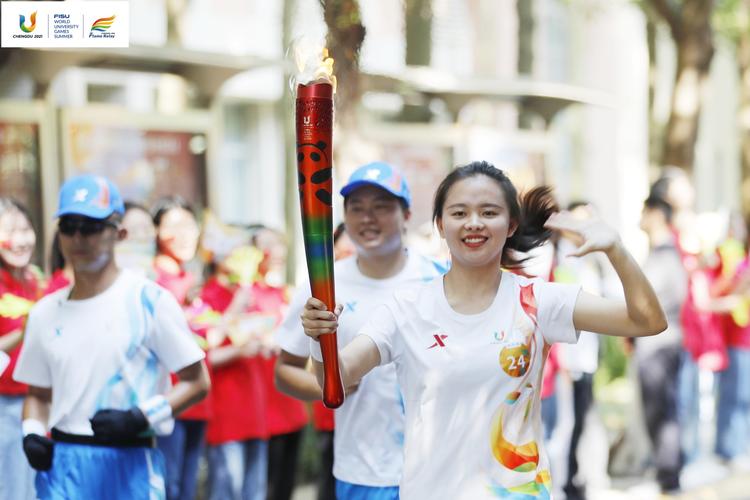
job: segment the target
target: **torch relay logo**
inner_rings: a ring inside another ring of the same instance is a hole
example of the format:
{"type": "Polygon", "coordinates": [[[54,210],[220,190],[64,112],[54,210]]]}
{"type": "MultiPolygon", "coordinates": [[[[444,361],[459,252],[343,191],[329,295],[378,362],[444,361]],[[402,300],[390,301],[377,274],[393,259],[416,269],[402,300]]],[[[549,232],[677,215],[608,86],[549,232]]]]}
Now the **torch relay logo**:
{"type": "Polygon", "coordinates": [[[30,26],[26,27],[26,19],[24,15],[19,15],[20,20],[19,21],[20,28],[23,32],[28,33],[33,32],[36,26],[36,17],[37,13],[36,11],[31,14],[30,19],[30,26]]]}
{"type": "Polygon", "coordinates": [[[110,17],[97,19],[92,25],[89,35],[90,38],[113,38],[115,37],[114,33],[107,32],[112,25],[114,21],[116,16],[114,15],[110,17]]]}

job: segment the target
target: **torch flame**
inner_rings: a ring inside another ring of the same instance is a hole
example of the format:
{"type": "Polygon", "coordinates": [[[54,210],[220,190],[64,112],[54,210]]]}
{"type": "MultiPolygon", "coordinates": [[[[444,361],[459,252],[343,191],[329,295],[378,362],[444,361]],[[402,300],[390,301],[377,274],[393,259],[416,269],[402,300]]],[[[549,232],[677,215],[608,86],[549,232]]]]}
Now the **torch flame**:
{"type": "Polygon", "coordinates": [[[330,83],[333,87],[334,93],[336,88],[336,78],[333,74],[334,59],[329,56],[329,52],[322,40],[315,42],[303,38],[298,40],[293,44],[292,51],[297,69],[297,73],[292,79],[292,88],[296,88],[297,83],[305,85],[315,82],[325,82],[330,83]]]}

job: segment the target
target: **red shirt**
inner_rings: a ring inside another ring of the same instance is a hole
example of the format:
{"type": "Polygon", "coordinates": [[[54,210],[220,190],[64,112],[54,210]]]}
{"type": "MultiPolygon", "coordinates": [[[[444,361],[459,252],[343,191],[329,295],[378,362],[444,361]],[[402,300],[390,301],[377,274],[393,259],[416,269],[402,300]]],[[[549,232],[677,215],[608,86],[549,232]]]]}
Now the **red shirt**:
{"type": "MultiPolygon", "coordinates": [[[[723,326],[726,339],[727,346],[733,348],[746,349],[750,349],[750,324],[743,326],[738,325],[731,314],[728,313],[721,316],[723,326]]],[[[747,273],[750,266],[749,256],[745,258],[737,267],[734,279],[737,280],[747,273]]]]}
{"type": "Polygon", "coordinates": [[[177,274],[172,273],[154,264],[155,280],[158,284],[170,291],[180,304],[184,306],[188,304],[188,294],[196,282],[195,276],[191,273],[183,269],[177,274]]]}
{"type": "MultiPolygon", "coordinates": [[[[308,420],[308,416],[303,402],[283,394],[276,389],[274,379],[274,367],[277,356],[263,360],[264,366],[264,381],[267,398],[267,419],[269,435],[274,436],[298,431],[305,426],[308,420]]],[[[281,323],[288,302],[286,289],[277,287],[273,287],[260,283],[255,283],[252,287],[252,304],[248,312],[256,312],[274,316],[276,327],[281,323]]]]}
{"type": "MultiPolygon", "coordinates": [[[[20,306],[23,310],[23,300],[34,302],[38,299],[40,294],[38,277],[30,270],[26,271],[24,278],[20,281],[15,278],[4,268],[0,268],[0,310],[10,310],[14,312],[4,316],[0,312],[0,337],[22,328],[28,311],[23,314],[18,315],[15,311],[20,306]]],[[[7,368],[0,376],[0,395],[26,395],[27,386],[13,380],[12,376],[21,348],[21,343],[9,352],[10,362],[7,368]]]]}
{"type": "Polygon", "coordinates": [[[71,280],[68,278],[63,269],[59,269],[54,272],[48,282],[43,294],[45,296],[68,286],[71,284],[71,280]]]}
{"type": "MultiPolygon", "coordinates": [[[[182,270],[176,274],[171,273],[167,271],[155,264],[154,267],[155,277],[155,281],[160,285],[172,293],[177,300],[183,307],[187,306],[187,298],[189,290],[194,286],[196,279],[192,273],[182,270]]],[[[183,420],[210,420],[212,407],[211,404],[212,392],[209,390],[209,394],[201,401],[191,406],[180,414],[177,418],[183,420]]],[[[194,334],[205,338],[206,331],[195,331],[194,334]]],[[[178,383],[178,378],[172,373],[172,384],[178,383]]],[[[208,359],[206,363],[208,366],[208,359]]]]}
{"type": "MultiPolygon", "coordinates": [[[[267,399],[263,360],[258,356],[251,358],[242,358],[221,367],[212,367],[212,416],[208,423],[207,432],[207,441],[211,446],[228,442],[249,439],[267,439],[269,435],[266,414],[267,399]]],[[[201,299],[209,306],[219,312],[225,311],[231,302],[235,291],[220,283],[215,277],[207,281],[201,293],[201,299]]],[[[229,345],[230,341],[226,339],[223,345],[229,345]]]]}
{"type": "Polygon", "coordinates": [[[314,428],[319,431],[334,431],[335,424],[334,419],[334,411],[325,407],[322,401],[314,401],[311,406],[312,410],[312,415],[314,428]]]}
{"type": "Polygon", "coordinates": [[[557,354],[559,348],[555,343],[550,349],[543,371],[542,387],[540,396],[542,400],[553,395],[555,391],[555,386],[556,376],[559,370],[559,364],[557,354]]]}
{"type": "Polygon", "coordinates": [[[683,263],[688,275],[688,293],[680,315],[683,337],[683,348],[690,353],[692,358],[697,361],[703,354],[711,352],[719,354],[722,359],[721,365],[725,367],[728,361],[724,336],[722,332],[721,323],[719,316],[711,312],[699,310],[695,302],[695,288],[706,282],[710,283],[715,277],[717,269],[708,269],[701,267],[699,256],[688,252],[680,244],[679,234],[675,233],[675,241],[683,263]]]}

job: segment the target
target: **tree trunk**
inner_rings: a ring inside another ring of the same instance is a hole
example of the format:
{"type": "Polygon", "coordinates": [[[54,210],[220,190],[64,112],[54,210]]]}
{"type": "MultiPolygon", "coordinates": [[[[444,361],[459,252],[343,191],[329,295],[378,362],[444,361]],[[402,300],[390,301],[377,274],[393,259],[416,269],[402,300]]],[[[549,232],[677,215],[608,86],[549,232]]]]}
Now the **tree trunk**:
{"type": "MultiPolygon", "coordinates": [[[[533,56],[535,20],[534,17],[534,0],[517,0],[516,5],[518,20],[518,40],[517,63],[517,69],[519,77],[531,77],[533,73],[533,56]]],[[[519,128],[528,129],[532,127],[534,116],[520,103],[518,113],[518,122],[519,128]]]]}
{"type": "Polygon", "coordinates": [[[697,46],[690,43],[678,47],[678,60],[670,115],[664,137],[664,146],[661,164],[666,165],[678,166],[692,172],[695,156],[695,145],[697,138],[700,114],[703,97],[705,82],[708,76],[710,63],[713,53],[713,45],[705,46],[697,46]]]}
{"type": "Polygon", "coordinates": [[[518,20],[518,44],[517,67],[519,75],[530,76],[533,72],[533,48],[534,28],[535,24],[534,17],[534,0],[517,0],[516,5],[518,20]]]}
{"type": "Polygon", "coordinates": [[[354,110],[361,93],[359,82],[359,59],[360,51],[365,35],[365,29],[362,23],[358,0],[320,0],[328,30],[327,43],[329,54],[334,60],[334,73],[337,79],[336,102],[336,120],[341,124],[348,124],[353,120],[354,110]]]}
{"type": "Polygon", "coordinates": [[[429,66],[431,59],[432,13],[432,0],[405,0],[406,51],[406,65],[429,66]]]}
{"type": "MultiPolygon", "coordinates": [[[[296,229],[298,219],[299,193],[297,181],[296,136],[294,110],[294,97],[285,84],[285,90],[277,103],[277,114],[283,118],[281,122],[283,133],[284,159],[284,199],[285,225],[288,249],[296,249],[298,236],[296,229]]],[[[292,16],[297,0],[284,0],[282,19],[282,46],[285,50],[291,45],[292,16]]],[[[287,260],[287,283],[296,283],[296,257],[291,250],[287,260]]],[[[284,75],[286,79],[290,75],[284,75]]]]}
{"type": "MultiPolygon", "coordinates": [[[[429,66],[431,62],[432,12],[432,0],[405,0],[404,9],[406,33],[406,47],[405,62],[407,66],[429,66]]],[[[405,103],[398,118],[401,122],[418,122],[425,123],[430,121],[432,114],[426,105],[405,103]]]]}
{"type": "Polygon", "coordinates": [[[672,35],[677,51],[677,64],[670,116],[665,133],[661,164],[677,166],[692,172],[694,164],[695,152],[704,85],[709,73],[710,66],[714,51],[711,17],[713,6],[713,0],[684,0],[678,17],[669,21],[672,35]]]}

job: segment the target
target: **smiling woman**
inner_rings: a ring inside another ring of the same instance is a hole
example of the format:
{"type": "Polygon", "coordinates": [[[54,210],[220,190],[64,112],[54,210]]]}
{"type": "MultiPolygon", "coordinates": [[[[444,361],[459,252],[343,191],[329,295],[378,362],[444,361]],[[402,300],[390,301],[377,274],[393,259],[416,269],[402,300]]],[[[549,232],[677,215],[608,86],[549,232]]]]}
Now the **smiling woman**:
{"type": "Polygon", "coordinates": [[[531,190],[519,198],[514,186],[505,174],[486,162],[477,162],[451,172],[440,185],[435,196],[433,219],[450,249],[454,260],[462,257],[462,246],[472,249],[483,249],[485,253],[494,250],[500,254],[485,256],[491,258],[500,256],[502,266],[509,269],[519,268],[525,259],[519,257],[519,253],[527,252],[547,241],[552,231],[544,226],[545,222],[558,208],[549,187],[539,187],[531,190]],[[463,245],[449,239],[449,235],[457,237],[463,245]],[[446,207],[449,191],[451,195],[450,203],[446,207]],[[487,182],[488,178],[496,182],[487,182]]]}
{"type": "MultiPolygon", "coordinates": [[[[26,391],[26,385],[13,381],[12,374],[19,356],[23,336],[22,328],[30,308],[39,296],[38,274],[30,264],[36,241],[36,236],[25,207],[10,198],[0,196],[0,359],[6,351],[9,356],[7,370],[0,372],[0,418],[8,428],[20,429],[23,397],[26,391]]],[[[4,464],[2,474],[13,481],[0,481],[0,498],[33,498],[33,471],[24,461],[20,433],[2,431],[0,435],[0,463],[4,464]]]]}
{"type": "MultiPolygon", "coordinates": [[[[417,287],[397,290],[392,299],[370,313],[369,321],[339,354],[344,385],[349,386],[378,366],[394,362],[406,410],[404,464],[399,493],[401,499],[434,499],[549,498],[552,490],[549,462],[541,446],[540,398],[542,372],[549,348],[556,342],[576,343],[579,330],[631,337],[657,334],[666,327],[663,313],[647,279],[623,247],[616,232],[599,220],[580,221],[566,213],[558,214],[549,188],[536,188],[520,198],[506,174],[485,162],[477,162],[458,168],[446,177],[437,190],[433,214],[438,228],[450,250],[453,264],[445,276],[417,287]],[[544,244],[555,230],[575,233],[583,243],[574,254],[580,256],[595,251],[604,251],[620,278],[625,292],[625,301],[608,300],[581,291],[580,286],[529,279],[502,270],[516,267],[524,260],[517,254],[544,244]]],[[[301,317],[305,332],[312,340],[310,350],[318,361],[317,337],[337,327],[341,306],[333,313],[324,310],[320,302],[310,298],[301,317]]]]}

